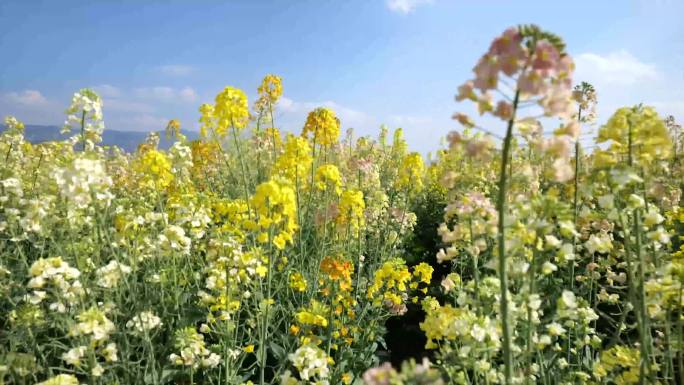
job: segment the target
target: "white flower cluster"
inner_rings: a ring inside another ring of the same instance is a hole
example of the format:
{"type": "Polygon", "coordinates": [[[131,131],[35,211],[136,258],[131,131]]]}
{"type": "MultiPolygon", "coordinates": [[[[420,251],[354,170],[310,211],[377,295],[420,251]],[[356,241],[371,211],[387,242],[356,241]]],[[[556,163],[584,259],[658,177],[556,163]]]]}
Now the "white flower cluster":
{"type": "MultiPolygon", "coordinates": [[[[294,353],[289,355],[289,358],[299,373],[299,378],[305,383],[310,383],[318,385],[329,385],[328,376],[329,376],[328,357],[326,353],[315,345],[305,345],[298,348],[294,353]]],[[[288,370],[281,378],[281,384],[286,385],[292,385],[301,383],[291,376],[291,374],[288,370]]]]}
{"type": "Polygon", "coordinates": [[[24,215],[20,220],[20,225],[25,231],[40,234],[43,230],[44,220],[49,214],[53,200],[51,196],[43,199],[31,199],[23,201],[23,206],[24,215]]]}
{"type": "Polygon", "coordinates": [[[205,345],[204,336],[196,331],[193,327],[188,327],[176,331],[175,345],[180,351],[180,355],[175,353],[172,354],[168,357],[173,364],[191,367],[195,369],[201,366],[206,368],[215,367],[220,363],[221,356],[208,350],[205,345]]]}
{"type": "Polygon", "coordinates": [[[158,241],[160,249],[165,253],[179,252],[185,255],[190,254],[191,240],[188,236],[187,238],[185,231],[182,227],[175,225],[169,225],[164,229],[163,233],[158,235],[158,241]]]}
{"type": "Polygon", "coordinates": [[[44,219],[48,216],[51,206],[54,200],[52,195],[46,195],[40,198],[25,199],[24,187],[20,178],[10,177],[0,181],[0,231],[6,230],[10,224],[17,223],[25,233],[16,235],[13,240],[16,241],[28,238],[28,233],[34,233],[38,234],[42,232],[44,223],[44,219]]]}
{"type": "Polygon", "coordinates": [[[581,333],[584,337],[575,341],[575,345],[580,348],[582,344],[588,345],[600,341],[596,335],[594,329],[589,325],[599,318],[593,309],[586,305],[584,300],[578,302],[576,295],[572,291],[564,290],[557,302],[557,312],[556,316],[558,321],[563,321],[562,325],[555,321],[547,325],[547,332],[552,337],[561,336],[566,333],[566,328],[574,329],[576,333],[581,333]]]}
{"type": "Polygon", "coordinates": [[[664,218],[659,212],[658,208],[650,203],[648,209],[644,215],[642,225],[651,230],[646,234],[649,239],[653,241],[653,247],[658,250],[665,246],[670,244],[671,237],[661,224],[664,220],[664,218]]]}
{"type": "Polygon", "coordinates": [[[205,286],[209,293],[205,291],[199,291],[198,295],[202,303],[206,305],[216,305],[219,310],[218,318],[222,320],[229,320],[234,309],[227,305],[225,293],[233,293],[236,297],[227,299],[231,301],[239,296],[247,298],[251,295],[248,285],[261,271],[262,275],[266,269],[262,260],[252,252],[244,252],[239,242],[234,239],[214,239],[209,240],[209,247],[207,251],[207,257],[208,264],[205,270],[207,277],[205,281],[205,286]]]}
{"type": "MultiPolygon", "coordinates": [[[[90,352],[88,346],[81,345],[73,348],[62,354],[61,358],[69,365],[79,368],[83,365],[83,358],[90,355],[90,353],[94,354],[98,354],[104,358],[106,362],[110,363],[118,361],[118,350],[115,343],[110,343],[97,351],[90,352]]],[[[104,369],[100,363],[96,361],[94,362],[88,362],[86,359],[86,363],[92,365],[91,370],[91,374],[95,377],[99,377],[104,373],[104,369]]]]}
{"type": "Polygon", "coordinates": [[[444,243],[450,245],[445,249],[440,249],[436,256],[439,263],[454,259],[464,249],[473,256],[477,256],[488,248],[486,237],[495,235],[497,231],[497,223],[498,215],[491,200],[479,192],[469,192],[456,201],[449,204],[444,210],[445,223],[441,223],[437,231],[444,243]],[[460,223],[452,227],[448,223],[455,217],[459,218],[460,223]]]}
{"type": "Polygon", "coordinates": [[[135,329],[138,333],[142,334],[146,333],[155,328],[162,325],[161,319],[152,312],[150,311],[145,311],[138,314],[126,323],[126,327],[135,329]]]}
{"type": "Polygon", "coordinates": [[[201,205],[196,205],[193,201],[187,202],[170,204],[168,208],[169,211],[173,211],[174,224],[185,228],[189,228],[189,233],[193,238],[198,239],[202,238],[205,234],[206,230],[211,222],[211,219],[209,215],[212,211],[201,205]]]}
{"type": "MultiPolygon", "coordinates": [[[[21,149],[21,146],[24,142],[24,124],[12,116],[6,116],[4,120],[5,128],[1,135],[4,137],[4,141],[10,145],[12,149],[16,149],[16,153],[20,153],[21,149]]],[[[11,154],[7,153],[6,152],[6,156],[11,154]]]]}
{"type": "Polygon", "coordinates": [[[184,143],[177,140],[168,150],[168,156],[172,166],[172,171],[176,178],[183,180],[189,178],[191,169],[193,165],[191,148],[184,143]]]}
{"type": "Polygon", "coordinates": [[[607,253],[614,248],[611,240],[610,235],[605,232],[601,232],[597,234],[592,234],[584,245],[589,254],[594,254],[595,252],[602,253],[607,253]]]}
{"type": "Polygon", "coordinates": [[[107,207],[113,198],[108,188],[112,185],[112,179],[107,174],[103,161],[101,160],[80,157],[73,160],[71,164],[64,168],[59,168],[54,171],[53,176],[60,190],[61,195],[76,208],[82,209],[87,207],[94,201],[103,202],[107,207]]]}
{"type": "Polygon", "coordinates": [[[81,366],[82,360],[86,353],[88,347],[80,345],[71,349],[65,353],[63,353],[61,357],[63,361],[70,365],[77,367],[81,366]]]}
{"type": "Polygon", "coordinates": [[[0,231],[5,231],[8,227],[8,219],[13,218],[18,218],[20,211],[15,208],[19,205],[18,203],[23,196],[23,190],[21,180],[17,178],[11,177],[0,181],[0,231]]]}
{"type": "Polygon", "coordinates": [[[90,335],[94,342],[98,342],[106,340],[109,336],[109,334],[115,330],[115,324],[107,318],[105,312],[96,307],[92,307],[82,312],[76,317],[79,322],[72,326],[69,333],[72,336],[86,336],[90,335]]]}
{"type": "Polygon", "coordinates": [[[71,266],[60,257],[52,257],[50,258],[42,258],[34,262],[31,266],[29,270],[30,279],[27,286],[33,290],[32,293],[26,296],[25,300],[33,304],[40,304],[47,296],[46,288],[54,288],[57,292],[57,297],[54,302],[50,304],[50,309],[63,313],[66,309],[64,301],[71,305],[75,304],[77,301],[85,292],[78,278],[82,275],[79,270],[71,266]]]}
{"type": "Polygon", "coordinates": [[[2,186],[2,190],[3,194],[0,198],[0,204],[3,204],[9,200],[13,196],[19,198],[23,197],[23,191],[22,187],[21,182],[18,178],[9,178],[0,181],[0,186],[2,186]]]}
{"type": "Polygon", "coordinates": [[[116,233],[114,247],[121,248],[131,248],[136,249],[131,258],[140,261],[158,256],[161,249],[160,240],[165,239],[159,236],[168,221],[168,214],[156,212],[147,212],[142,215],[130,209],[125,209],[121,206],[116,206],[115,211],[118,219],[115,225],[119,231],[116,233]],[[142,236],[133,243],[128,235],[132,230],[142,236]]]}
{"type": "Polygon", "coordinates": [[[95,144],[102,140],[102,133],[104,130],[104,124],[102,110],[102,100],[95,92],[89,89],[83,89],[73,95],[71,105],[66,111],[68,115],[61,133],[70,133],[73,127],[78,130],[82,130],[82,132],[72,138],[75,142],[84,141],[83,145],[85,149],[93,150],[95,144]]]}
{"type": "Polygon", "coordinates": [[[100,287],[107,288],[112,288],[116,287],[120,279],[125,275],[131,273],[131,268],[114,260],[112,260],[106,265],[100,268],[96,271],[97,279],[97,283],[100,287]]]}
{"type": "Polygon", "coordinates": [[[146,137],[144,141],[144,145],[150,148],[157,149],[160,142],[160,136],[158,132],[154,131],[151,131],[146,137]]]}

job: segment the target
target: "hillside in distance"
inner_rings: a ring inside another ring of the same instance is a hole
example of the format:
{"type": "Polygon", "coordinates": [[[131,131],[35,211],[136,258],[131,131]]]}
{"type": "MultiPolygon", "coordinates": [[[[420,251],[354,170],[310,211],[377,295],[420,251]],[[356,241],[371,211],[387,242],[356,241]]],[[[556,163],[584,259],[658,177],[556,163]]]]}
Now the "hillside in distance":
{"type": "MultiPolygon", "coordinates": [[[[145,140],[149,132],[133,131],[122,131],[105,129],[103,136],[103,141],[101,144],[107,146],[116,146],[128,152],[132,152],[136,150],[137,146],[145,140]]],[[[73,133],[64,135],[60,133],[61,127],[52,125],[30,125],[26,124],[24,133],[26,140],[35,144],[50,141],[64,140],[73,135],[73,133]]],[[[159,131],[160,137],[160,141],[159,148],[168,149],[174,140],[167,140],[163,131],[159,131]]],[[[180,130],[189,140],[194,140],[199,137],[199,133],[194,131],[180,130]]],[[[5,130],[5,126],[0,124],[0,132],[5,130]]]]}

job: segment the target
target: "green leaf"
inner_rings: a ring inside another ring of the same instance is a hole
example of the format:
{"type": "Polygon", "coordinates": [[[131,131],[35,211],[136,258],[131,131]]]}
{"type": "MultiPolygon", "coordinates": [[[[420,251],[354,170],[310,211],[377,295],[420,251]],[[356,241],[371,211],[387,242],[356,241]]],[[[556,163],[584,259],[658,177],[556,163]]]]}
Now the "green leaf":
{"type": "Polygon", "coordinates": [[[270,342],[269,345],[274,357],[280,362],[284,362],[287,358],[287,353],[285,349],[281,346],[277,344],[274,342],[270,342]]]}

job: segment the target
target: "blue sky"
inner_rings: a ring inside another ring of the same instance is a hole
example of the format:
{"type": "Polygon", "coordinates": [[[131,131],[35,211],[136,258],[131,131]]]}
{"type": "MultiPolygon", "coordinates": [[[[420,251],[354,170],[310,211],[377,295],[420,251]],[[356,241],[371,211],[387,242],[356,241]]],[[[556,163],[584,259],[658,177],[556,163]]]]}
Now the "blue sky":
{"type": "Polygon", "coordinates": [[[1,0],[0,9],[0,115],[12,114],[28,124],[61,124],[72,93],[82,87],[93,87],[103,95],[106,125],[113,130],[160,130],[170,118],[179,118],[185,128],[196,129],[199,104],[210,101],[226,84],[242,88],[253,99],[262,76],[270,72],[283,76],[284,94],[276,124],[291,131],[299,131],[309,110],[321,104],[336,109],[345,129],[352,126],[359,134],[375,134],[383,122],[392,128],[403,127],[412,146],[423,153],[438,147],[440,138],[458,125],[449,118],[454,111],[470,109],[453,102],[457,85],[472,77],[472,67],[494,37],[510,25],[533,22],[562,36],[577,64],[576,81],[587,80],[595,84],[599,97],[599,122],[604,121],[616,107],[643,102],[654,105],[663,113],[684,117],[684,26],[678,19],[684,12],[684,2],[675,0],[608,1],[402,0],[288,1],[69,1],[1,0]]]}

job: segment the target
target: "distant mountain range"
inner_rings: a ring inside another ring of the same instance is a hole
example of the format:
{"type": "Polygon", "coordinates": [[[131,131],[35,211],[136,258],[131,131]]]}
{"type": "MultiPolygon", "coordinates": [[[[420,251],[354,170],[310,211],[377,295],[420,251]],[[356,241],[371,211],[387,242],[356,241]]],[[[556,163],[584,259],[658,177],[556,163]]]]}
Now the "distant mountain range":
{"type": "MultiPolygon", "coordinates": [[[[116,146],[128,152],[132,152],[136,150],[137,146],[145,140],[149,132],[127,131],[121,131],[104,129],[102,145],[116,146]]],[[[61,127],[57,126],[41,125],[25,125],[25,139],[32,143],[38,143],[50,141],[56,141],[65,140],[74,134],[63,135],[60,133],[61,127]]],[[[167,140],[163,131],[160,131],[160,142],[159,147],[163,149],[167,149],[173,144],[173,140],[167,140]]],[[[196,140],[199,136],[199,132],[180,130],[189,140],[196,140]]],[[[5,126],[0,124],[0,132],[5,130],[5,126]]]]}

